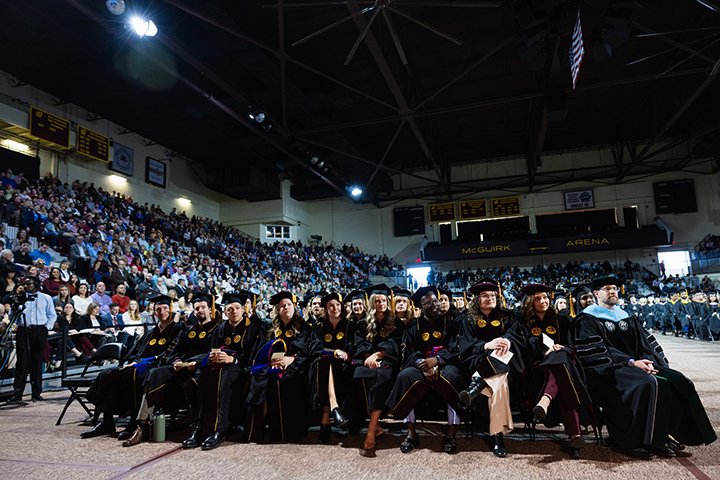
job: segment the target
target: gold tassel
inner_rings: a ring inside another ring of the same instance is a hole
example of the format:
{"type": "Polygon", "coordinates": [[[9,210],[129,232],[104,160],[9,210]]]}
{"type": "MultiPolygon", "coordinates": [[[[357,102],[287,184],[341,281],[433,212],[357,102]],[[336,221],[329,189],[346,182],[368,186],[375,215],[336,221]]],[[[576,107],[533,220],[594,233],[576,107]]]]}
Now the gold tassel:
{"type": "Polygon", "coordinates": [[[577,317],[576,316],[574,305],[575,302],[573,297],[574,296],[570,295],[568,301],[569,299],[569,312],[571,317],[573,318],[577,317]]]}

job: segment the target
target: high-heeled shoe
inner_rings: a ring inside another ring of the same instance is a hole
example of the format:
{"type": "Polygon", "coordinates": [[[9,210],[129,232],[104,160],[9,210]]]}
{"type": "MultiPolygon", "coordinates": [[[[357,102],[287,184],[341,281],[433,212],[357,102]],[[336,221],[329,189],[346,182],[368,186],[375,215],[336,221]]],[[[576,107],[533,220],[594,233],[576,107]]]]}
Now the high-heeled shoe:
{"type": "Polygon", "coordinates": [[[533,409],[534,419],[537,422],[542,422],[546,418],[549,407],[551,403],[552,399],[548,394],[544,394],[533,409]]]}
{"type": "Polygon", "coordinates": [[[335,426],[338,428],[343,428],[349,423],[349,419],[346,417],[344,415],[340,409],[336,407],[332,411],[331,413],[334,420],[335,426]]]}

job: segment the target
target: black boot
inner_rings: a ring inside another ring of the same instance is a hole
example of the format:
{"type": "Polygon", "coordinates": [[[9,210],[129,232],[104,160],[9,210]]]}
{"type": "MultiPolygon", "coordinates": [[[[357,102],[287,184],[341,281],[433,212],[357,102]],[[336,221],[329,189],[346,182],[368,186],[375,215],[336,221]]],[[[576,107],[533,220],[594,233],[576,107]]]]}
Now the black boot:
{"type": "Polygon", "coordinates": [[[503,435],[501,432],[493,436],[494,440],[493,453],[496,457],[503,458],[507,457],[507,450],[504,444],[503,435]]]}

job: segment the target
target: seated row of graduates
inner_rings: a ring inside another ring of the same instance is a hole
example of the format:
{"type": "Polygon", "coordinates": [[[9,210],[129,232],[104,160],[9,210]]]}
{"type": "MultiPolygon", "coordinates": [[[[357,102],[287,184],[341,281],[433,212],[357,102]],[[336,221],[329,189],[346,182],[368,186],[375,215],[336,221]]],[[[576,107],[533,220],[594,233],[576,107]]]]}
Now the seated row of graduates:
{"type": "MultiPolygon", "coordinates": [[[[374,457],[377,438],[385,434],[379,422],[385,412],[405,422],[409,433],[399,448],[406,454],[418,446],[420,439],[415,430],[415,408],[433,391],[446,403],[448,427],[441,449],[448,454],[457,452],[455,433],[461,419],[475,409],[487,422],[495,456],[507,456],[503,435],[513,430],[510,390],[515,404],[522,404],[532,417],[550,427],[563,423],[572,458],[579,458],[582,445],[581,425],[597,425],[595,407],[600,406],[611,437],[619,448],[640,455],[674,456],[684,445],[714,442],[714,433],[690,380],[669,368],[660,348],[633,317],[603,318],[604,312],[582,313],[575,319],[556,314],[551,306],[551,286],[531,284],[522,289],[525,299],[519,315],[501,306],[501,286],[492,279],[482,279],[469,289],[474,297],[466,311],[441,313],[436,287],[424,287],[412,294],[404,290],[391,291],[384,285],[350,293],[351,300],[367,302],[367,315],[356,321],[358,309],[345,315],[342,295],[333,292],[322,297],[323,315],[311,325],[298,314],[296,296],[283,291],[270,298],[272,324],[264,323],[252,312],[257,296],[245,291],[224,297],[226,321],[217,323],[212,298],[199,295],[194,300],[194,322],[188,325],[172,323],[169,299],[155,298],[156,326],[137,343],[123,368],[107,370],[98,377],[89,396],[103,415],[103,422],[80,436],[87,438],[115,433],[113,414],[132,416],[127,428],[118,435],[124,446],[136,445],[148,436],[147,425],[154,407],[182,399],[189,407],[193,421],[191,435],[183,441],[183,448],[213,449],[220,445],[233,424],[244,423],[243,440],[261,443],[267,431],[271,442],[300,442],[307,432],[311,411],[320,415],[320,443],[329,443],[332,425],[359,428],[359,422],[369,417],[368,429],[359,454],[374,457]],[[654,418],[669,413],[656,407],[660,394],[671,409],[673,420],[654,418]],[[420,316],[412,319],[410,302],[422,311],[420,316]]],[[[588,290],[601,296],[603,286],[619,284],[617,279],[600,278],[588,290]]],[[[605,302],[603,308],[615,314],[611,304],[605,302]]]]}

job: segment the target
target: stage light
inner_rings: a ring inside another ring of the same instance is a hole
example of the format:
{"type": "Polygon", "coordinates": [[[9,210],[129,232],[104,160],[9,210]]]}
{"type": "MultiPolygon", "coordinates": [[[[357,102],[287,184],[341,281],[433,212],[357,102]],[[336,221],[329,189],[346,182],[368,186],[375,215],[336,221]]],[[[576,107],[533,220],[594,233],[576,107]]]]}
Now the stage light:
{"type": "Polygon", "coordinates": [[[258,123],[260,124],[261,123],[265,120],[265,114],[262,112],[261,112],[256,115],[255,116],[254,120],[258,123]]]}
{"type": "Polygon", "coordinates": [[[136,34],[141,37],[146,36],[153,37],[158,33],[158,29],[152,20],[146,20],[142,18],[137,16],[130,17],[129,23],[131,27],[136,34]]]}
{"type": "Polygon", "coordinates": [[[10,139],[3,139],[2,144],[7,148],[19,152],[26,152],[31,148],[27,145],[10,139]]]}
{"type": "Polygon", "coordinates": [[[350,188],[350,193],[353,198],[357,198],[361,196],[363,193],[363,189],[358,186],[353,186],[351,187],[350,188]]]}
{"type": "Polygon", "coordinates": [[[317,163],[317,167],[321,169],[322,169],[324,165],[324,161],[319,161],[321,162],[317,163]]]}
{"type": "Polygon", "coordinates": [[[318,163],[319,159],[319,156],[317,155],[312,155],[310,159],[310,163],[314,165],[318,163]]]}
{"type": "Polygon", "coordinates": [[[114,174],[110,174],[109,177],[110,182],[117,185],[122,185],[127,183],[127,179],[125,177],[114,174]]]}
{"type": "Polygon", "coordinates": [[[178,204],[184,208],[188,208],[191,206],[192,202],[191,200],[185,197],[180,197],[176,200],[178,204]]]}

